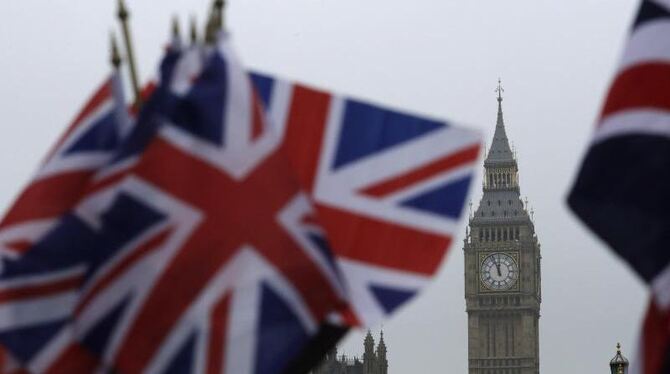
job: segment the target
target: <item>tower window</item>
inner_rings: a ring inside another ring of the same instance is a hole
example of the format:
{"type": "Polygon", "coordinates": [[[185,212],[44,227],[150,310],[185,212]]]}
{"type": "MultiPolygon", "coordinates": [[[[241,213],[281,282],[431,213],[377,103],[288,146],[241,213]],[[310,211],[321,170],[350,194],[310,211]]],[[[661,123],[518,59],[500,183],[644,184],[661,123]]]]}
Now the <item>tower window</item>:
{"type": "Polygon", "coordinates": [[[491,205],[491,201],[489,199],[487,202],[488,207],[489,206],[491,205]]]}
{"type": "Polygon", "coordinates": [[[512,206],[510,205],[512,205],[512,201],[510,200],[508,200],[508,205],[512,206]]]}
{"type": "Polygon", "coordinates": [[[501,206],[501,202],[502,201],[498,200],[498,205],[501,206]]]}

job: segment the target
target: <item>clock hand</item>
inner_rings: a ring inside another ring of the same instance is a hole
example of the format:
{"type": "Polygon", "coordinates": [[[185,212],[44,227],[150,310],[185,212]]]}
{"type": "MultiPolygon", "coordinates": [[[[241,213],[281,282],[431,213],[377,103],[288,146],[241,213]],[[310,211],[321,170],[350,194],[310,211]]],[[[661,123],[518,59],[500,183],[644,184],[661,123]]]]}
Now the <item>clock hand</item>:
{"type": "Polygon", "coordinates": [[[501,275],[500,264],[498,263],[496,263],[496,267],[498,275],[499,276],[503,276],[501,275]]]}

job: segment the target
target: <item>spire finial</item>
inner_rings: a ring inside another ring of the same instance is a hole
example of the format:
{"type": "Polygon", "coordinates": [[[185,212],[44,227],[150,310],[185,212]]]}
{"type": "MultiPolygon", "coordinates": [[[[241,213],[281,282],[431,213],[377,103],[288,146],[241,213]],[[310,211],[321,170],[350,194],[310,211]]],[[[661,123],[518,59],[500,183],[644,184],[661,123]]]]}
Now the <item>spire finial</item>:
{"type": "Polygon", "coordinates": [[[503,98],[502,94],[504,90],[501,83],[501,79],[499,77],[498,81],[498,85],[496,89],[493,91],[497,93],[498,108],[497,121],[496,126],[504,126],[504,122],[502,108],[502,104],[503,98]]]}
{"type": "Polygon", "coordinates": [[[501,84],[501,80],[499,77],[498,82],[498,86],[495,90],[495,91],[498,95],[497,99],[499,103],[502,102],[503,99],[502,94],[504,91],[504,90],[501,84]]]}
{"type": "Polygon", "coordinates": [[[618,341],[616,348],[617,346],[617,353],[621,353],[621,345],[618,341]]]}

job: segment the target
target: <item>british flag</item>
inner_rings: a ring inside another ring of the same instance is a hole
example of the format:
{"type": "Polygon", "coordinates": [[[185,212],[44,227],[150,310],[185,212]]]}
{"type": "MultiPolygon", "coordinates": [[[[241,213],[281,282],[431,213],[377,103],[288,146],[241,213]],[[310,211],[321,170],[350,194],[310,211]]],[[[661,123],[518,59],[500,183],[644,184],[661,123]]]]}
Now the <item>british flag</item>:
{"type": "MultiPolygon", "coordinates": [[[[52,149],[30,183],[19,196],[0,224],[0,258],[4,259],[3,264],[18,259],[55,226],[62,215],[70,210],[81,197],[92,176],[111,159],[116,148],[130,129],[131,125],[118,73],[114,73],[101,86],[86,104],[83,109],[52,149]]],[[[22,308],[43,309],[45,314],[67,315],[68,310],[64,310],[39,295],[41,290],[48,287],[50,296],[69,297],[76,289],[80,275],[72,273],[53,274],[49,279],[37,276],[24,278],[10,284],[4,283],[0,292],[0,311],[13,314],[0,320],[3,329],[16,322],[12,315],[21,314],[22,308]],[[21,307],[17,309],[6,308],[8,304],[21,307]]],[[[41,323],[40,317],[35,314],[24,314],[25,318],[39,318],[35,320],[23,320],[27,324],[41,323]]]]}
{"type": "Polygon", "coordinates": [[[126,108],[119,74],[115,73],[100,86],[46,157],[33,179],[17,199],[0,223],[0,255],[4,257],[14,257],[28,248],[53,225],[59,216],[70,209],[81,196],[86,185],[93,174],[110,160],[121,140],[130,130],[131,122],[126,108]]]}
{"type": "Polygon", "coordinates": [[[670,204],[666,196],[670,185],[670,61],[670,0],[646,0],[641,2],[619,65],[606,99],[589,148],[568,200],[570,206],[589,228],[603,240],[635,270],[651,291],[651,299],[639,342],[639,359],[633,362],[630,373],[639,374],[670,373],[670,251],[666,250],[670,237],[670,204]]]}
{"type": "MultiPolygon", "coordinates": [[[[23,316],[0,314],[0,338],[32,372],[92,372],[111,369],[121,373],[277,373],[306,346],[324,320],[350,325],[369,324],[389,314],[418,291],[435,271],[447,249],[463,207],[480,144],[479,135],[450,124],[403,113],[257,74],[251,80],[234,56],[225,34],[214,48],[183,53],[174,68],[173,79],[164,82],[139,116],[137,130],[122,148],[121,155],[134,154],[132,163],[119,156],[87,189],[85,196],[37,243],[19,257],[4,260],[0,288],[11,291],[13,285],[29,285],[33,279],[51,279],[62,274],[75,274],[81,278],[77,292],[54,302],[71,307],[68,314],[43,318],[47,312],[26,307],[23,316]]],[[[39,288],[31,296],[45,302],[58,296],[39,288]]]]}
{"type": "Polygon", "coordinates": [[[255,72],[252,77],[267,110],[268,120],[282,135],[284,147],[294,170],[317,209],[319,219],[326,231],[336,267],[341,274],[352,310],[340,316],[350,325],[370,325],[385,317],[418,292],[436,271],[456,232],[480,148],[479,133],[446,122],[386,109],[380,106],[275,79],[255,72]]]}

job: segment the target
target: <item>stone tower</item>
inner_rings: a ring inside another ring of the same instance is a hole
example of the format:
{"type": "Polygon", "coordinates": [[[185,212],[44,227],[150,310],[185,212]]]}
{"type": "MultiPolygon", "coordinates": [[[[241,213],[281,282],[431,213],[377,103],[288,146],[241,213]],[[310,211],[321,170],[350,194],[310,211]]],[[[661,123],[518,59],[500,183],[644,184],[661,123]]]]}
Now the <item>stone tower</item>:
{"type": "Polygon", "coordinates": [[[376,368],[376,355],[374,351],[374,340],[371,334],[370,330],[368,330],[367,334],[364,341],[364,347],[363,362],[365,370],[364,373],[374,373],[376,368]]]}
{"type": "Polygon", "coordinates": [[[520,197],[517,161],[510,147],[504,124],[502,106],[502,88],[499,83],[497,91],[498,111],[494,137],[484,164],[483,196],[475,213],[471,216],[464,245],[466,310],[468,314],[468,346],[469,374],[539,374],[539,323],[541,298],[540,269],[540,245],[536,236],[532,218],[520,197]]]}
{"type": "Polygon", "coordinates": [[[388,372],[387,350],[386,345],[384,341],[384,335],[382,330],[380,334],[380,339],[379,343],[377,347],[377,374],[387,374],[388,372]]]}

